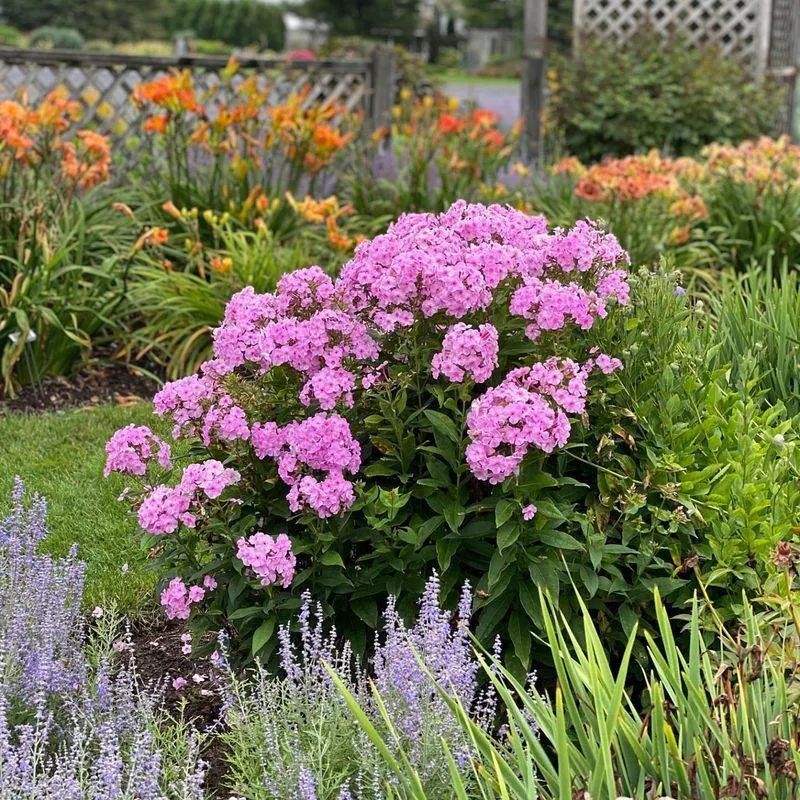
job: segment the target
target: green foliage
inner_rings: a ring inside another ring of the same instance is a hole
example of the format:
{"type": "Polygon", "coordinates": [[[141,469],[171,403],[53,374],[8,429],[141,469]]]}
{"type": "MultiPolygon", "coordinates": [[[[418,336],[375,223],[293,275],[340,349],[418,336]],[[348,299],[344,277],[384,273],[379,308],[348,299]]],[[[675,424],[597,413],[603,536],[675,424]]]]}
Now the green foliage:
{"type": "Polygon", "coordinates": [[[4,46],[17,47],[21,46],[23,37],[19,30],[9,25],[0,25],[0,44],[4,46]]]}
{"type": "Polygon", "coordinates": [[[12,393],[18,383],[37,383],[47,374],[70,375],[86,358],[96,337],[114,327],[111,316],[123,298],[126,265],[114,250],[125,242],[131,245],[136,232],[121,215],[111,209],[102,194],[93,194],[81,200],[75,198],[68,204],[59,205],[60,213],[52,220],[42,219],[42,206],[33,206],[27,222],[34,234],[10,245],[0,261],[0,372],[4,392],[12,393]]]}
{"type": "Polygon", "coordinates": [[[254,0],[175,0],[170,6],[170,11],[165,23],[168,33],[174,35],[189,28],[199,40],[214,40],[238,47],[254,45],[279,51],[283,49],[285,40],[285,29],[281,7],[254,0]]]}
{"type": "Polygon", "coordinates": [[[231,53],[231,45],[225,42],[217,40],[199,39],[194,39],[191,43],[192,51],[200,55],[224,55],[231,53]]]}
{"type": "Polygon", "coordinates": [[[702,268],[731,269],[739,273],[785,261],[791,264],[800,264],[800,232],[796,223],[800,215],[800,192],[795,175],[787,174],[781,177],[775,175],[765,182],[740,180],[733,176],[723,177],[704,188],[702,193],[710,216],[699,227],[688,253],[690,261],[702,268]]]}
{"type": "Polygon", "coordinates": [[[418,23],[418,0],[362,0],[306,0],[301,10],[306,15],[329,24],[334,35],[372,37],[380,39],[390,38],[394,41],[405,42],[409,41],[418,23]]]}
{"type": "Polygon", "coordinates": [[[523,14],[523,5],[521,0],[467,0],[463,3],[464,11],[464,18],[468,26],[475,28],[508,28],[521,29],[523,14]]]}
{"type": "Polygon", "coordinates": [[[85,39],[107,39],[115,42],[157,37],[162,32],[160,21],[164,14],[164,0],[43,0],[33,3],[26,0],[9,0],[3,4],[3,14],[10,24],[24,31],[29,31],[42,26],[67,27],[76,29],[85,39]]]}
{"type": "MultiPolygon", "coordinates": [[[[485,663],[486,672],[499,693],[509,720],[503,739],[494,739],[481,730],[443,685],[439,689],[472,741],[478,789],[472,791],[454,774],[453,796],[467,800],[567,800],[588,796],[597,800],[616,800],[621,796],[717,797],[736,787],[737,796],[751,800],[766,797],[789,800],[796,794],[796,777],[800,766],[796,648],[797,630],[784,619],[767,631],[751,605],[744,601],[741,622],[730,630],[717,625],[710,647],[701,625],[698,602],[693,603],[688,628],[688,647],[679,647],[671,631],[674,622],[657,591],[653,597],[658,635],[645,634],[652,666],[645,674],[645,691],[640,699],[629,684],[639,679],[631,658],[636,630],[631,632],[621,661],[610,661],[588,609],[582,606],[580,625],[573,628],[548,599],[540,595],[548,645],[559,681],[551,696],[532,685],[525,686],[498,664],[485,663]]],[[[429,800],[418,775],[402,752],[398,758],[339,679],[336,684],[396,778],[393,797],[408,800],[429,800]]]]}
{"type": "Polygon", "coordinates": [[[82,49],[85,43],[84,38],[79,31],[73,28],[50,26],[43,26],[33,31],[30,36],[29,43],[31,47],[36,48],[74,49],[78,50],[82,49]]]}
{"type": "Polygon", "coordinates": [[[624,600],[618,617],[628,631],[635,617],[649,618],[645,608],[630,608],[635,586],[648,582],[640,571],[644,554],[660,554],[669,570],[656,585],[673,604],[683,598],[692,575],[711,585],[723,616],[736,614],[742,585],[752,592],[765,592],[774,580],[769,558],[777,542],[791,538],[800,507],[800,489],[795,481],[800,463],[796,449],[799,419],[790,416],[781,402],[769,406],[759,388],[757,362],[742,356],[733,368],[718,366],[721,346],[704,312],[677,295],[667,276],[640,275],[634,289],[637,307],[621,329],[609,332],[627,367],[609,389],[603,410],[590,411],[606,434],[590,444],[588,459],[595,465],[598,497],[592,512],[595,534],[621,536],[621,542],[637,553],[639,579],[623,590],[624,600]]]}
{"type": "Polygon", "coordinates": [[[691,48],[681,37],[673,37],[665,42],[652,30],[642,28],[622,47],[617,42],[587,41],[575,59],[557,55],[553,57],[551,67],[555,72],[547,112],[555,137],[562,137],[565,149],[585,161],[598,160],[607,155],[624,155],[656,148],[679,154],[695,152],[712,141],[737,141],[772,131],[783,102],[783,94],[779,87],[769,81],[755,83],[736,60],[721,57],[716,49],[691,48]]]}
{"type": "Polygon", "coordinates": [[[800,280],[796,271],[790,269],[787,261],[777,270],[770,268],[769,264],[763,269],[755,269],[738,277],[722,274],[720,285],[706,295],[715,321],[717,346],[714,352],[714,363],[719,366],[730,364],[734,380],[753,380],[771,404],[784,403],[794,416],[800,411],[800,280]]]}

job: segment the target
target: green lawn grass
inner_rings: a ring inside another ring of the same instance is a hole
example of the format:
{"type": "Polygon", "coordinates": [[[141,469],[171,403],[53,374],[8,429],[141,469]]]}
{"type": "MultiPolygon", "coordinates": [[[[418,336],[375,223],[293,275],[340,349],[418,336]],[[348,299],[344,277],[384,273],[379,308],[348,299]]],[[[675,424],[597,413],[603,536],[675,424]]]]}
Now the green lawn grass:
{"type": "Polygon", "coordinates": [[[514,85],[520,82],[518,78],[492,77],[479,76],[460,68],[454,68],[431,71],[431,77],[444,84],[500,85],[514,85]]]}
{"type": "Polygon", "coordinates": [[[136,523],[126,505],[116,500],[125,482],[117,475],[104,480],[102,473],[105,459],[104,444],[117,428],[131,422],[148,423],[152,415],[150,404],[142,403],[127,407],[112,405],[40,415],[10,415],[0,419],[0,517],[8,509],[14,475],[20,475],[28,490],[45,496],[48,503],[49,534],[43,549],[58,555],[66,554],[73,543],[77,543],[80,557],[87,562],[86,604],[92,606],[113,601],[124,611],[135,614],[152,600],[155,575],[146,570],[144,555],[140,549],[136,523]],[[123,564],[129,565],[123,574],[123,564]]]}

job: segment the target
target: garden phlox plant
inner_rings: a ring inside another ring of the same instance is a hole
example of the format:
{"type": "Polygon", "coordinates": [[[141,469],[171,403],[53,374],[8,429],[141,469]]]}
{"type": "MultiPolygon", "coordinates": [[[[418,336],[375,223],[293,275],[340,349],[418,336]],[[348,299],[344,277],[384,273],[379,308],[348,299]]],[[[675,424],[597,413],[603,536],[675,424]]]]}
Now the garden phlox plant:
{"type": "Polygon", "coordinates": [[[207,625],[228,625],[257,651],[273,641],[276,609],[287,614],[298,592],[308,587],[328,611],[351,594],[358,617],[370,624],[381,592],[394,593],[420,583],[422,566],[436,559],[449,588],[458,577],[484,581],[498,526],[486,527],[479,517],[506,501],[500,526],[544,525],[544,515],[529,512],[536,495],[519,477],[531,453],[549,454],[567,444],[575,418],[585,416],[592,380],[622,367],[620,360],[581,341],[618,304],[628,304],[627,256],[614,237],[587,221],[549,232],[546,221],[505,207],[459,203],[441,215],[407,214],[374,240],[363,242],[335,280],[315,266],[284,274],[273,293],[258,294],[248,287],[233,296],[214,335],[213,357],[195,374],[165,385],[154,397],[155,414],[172,421],[172,436],[190,446],[190,464],[165,470],[167,444],[154,433],[128,427],[109,441],[108,469],[140,479],[138,490],[127,494],[152,545],[174,576],[161,599],[171,616],[185,617],[190,606],[207,625]],[[480,525],[488,547],[469,569],[450,573],[461,528],[471,522],[480,525]],[[210,592],[201,583],[211,576],[218,587],[210,592]],[[142,477],[141,461],[147,459],[151,469],[142,477]]]}

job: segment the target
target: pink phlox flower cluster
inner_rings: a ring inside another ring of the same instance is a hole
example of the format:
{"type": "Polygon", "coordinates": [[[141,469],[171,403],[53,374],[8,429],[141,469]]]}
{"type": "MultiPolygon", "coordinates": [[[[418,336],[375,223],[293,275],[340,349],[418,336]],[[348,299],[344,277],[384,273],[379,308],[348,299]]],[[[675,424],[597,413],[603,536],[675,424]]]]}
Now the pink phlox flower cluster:
{"type": "Polygon", "coordinates": [[[467,379],[480,383],[487,381],[498,364],[499,338],[497,329],[488,323],[475,327],[462,323],[458,323],[449,327],[444,337],[441,352],[434,355],[431,364],[433,377],[437,379],[441,373],[451,381],[459,383],[467,379]]]}
{"type": "Polygon", "coordinates": [[[339,415],[320,412],[304,420],[278,427],[274,422],[256,423],[252,431],[252,444],[258,458],[270,457],[276,460],[280,477],[291,489],[287,497],[291,510],[296,512],[305,507],[312,508],[323,518],[349,508],[354,500],[353,485],[344,476],[345,471],[354,475],[361,466],[361,447],[354,437],[346,420],[339,415]],[[326,473],[322,479],[318,477],[320,473],[326,473]]]}
{"type": "MultiPolygon", "coordinates": [[[[191,605],[202,601],[207,591],[203,587],[196,585],[187,587],[181,578],[177,577],[172,579],[168,585],[161,593],[160,600],[168,619],[172,620],[176,619],[185,620],[189,618],[191,605]]],[[[191,653],[191,646],[187,649],[191,653]]]]}
{"type": "Polygon", "coordinates": [[[630,265],[630,256],[620,245],[616,237],[602,230],[588,220],[579,220],[570,230],[556,229],[546,242],[548,261],[554,262],[565,272],[576,271],[585,272],[598,265],[612,266],[622,261],[630,265]]]}
{"type": "Polygon", "coordinates": [[[250,430],[244,411],[234,403],[233,399],[227,395],[222,395],[216,403],[208,408],[205,414],[200,432],[201,439],[207,447],[211,444],[212,438],[215,434],[220,440],[232,442],[238,440],[247,441],[250,437],[250,430]]]}
{"type": "Polygon", "coordinates": [[[546,223],[543,218],[532,218],[506,207],[472,205],[459,201],[443,214],[407,214],[400,217],[385,234],[359,246],[350,262],[345,265],[336,284],[336,294],[341,302],[358,313],[365,313],[383,333],[411,326],[419,316],[430,317],[441,312],[456,319],[489,307],[493,299],[493,290],[509,275],[521,273],[537,259],[541,268],[544,259],[543,242],[546,237],[546,223]]]}
{"type": "Polygon", "coordinates": [[[237,483],[240,479],[240,473],[231,468],[227,468],[218,460],[210,459],[203,462],[188,465],[185,469],[177,489],[194,497],[199,489],[210,499],[217,499],[226,488],[237,483]]]}
{"type": "Polygon", "coordinates": [[[529,448],[533,446],[546,453],[566,445],[572,428],[565,413],[584,414],[588,392],[587,379],[595,367],[607,374],[623,367],[620,360],[598,352],[593,347],[593,356],[582,365],[570,359],[551,358],[528,367],[521,367],[510,371],[500,385],[490,389],[474,401],[467,418],[469,441],[466,451],[467,461],[472,471],[479,479],[497,483],[516,473],[529,448]]]}
{"type": "Polygon", "coordinates": [[[554,331],[562,329],[570,319],[584,331],[592,327],[596,318],[605,318],[607,314],[606,304],[595,292],[586,290],[576,283],[565,284],[555,280],[541,280],[537,278],[525,278],[525,282],[514,291],[509,307],[510,313],[533,322],[526,330],[526,335],[533,340],[537,339],[542,330],[554,331]]]}
{"type": "Polygon", "coordinates": [[[283,588],[288,588],[294,576],[296,565],[296,558],[292,551],[290,538],[283,532],[274,538],[262,532],[258,532],[246,538],[242,537],[237,542],[237,556],[245,566],[250,567],[263,585],[278,584],[283,588]]]}
{"type": "Polygon", "coordinates": [[[514,380],[506,379],[500,385],[489,389],[473,402],[467,417],[468,433],[471,440],[466,449],[466,460],[476,478],[496,485],[517,472],[530,447],[534,446],[547,453],[567,443],[571,429],[570,422],[562,410],[539,392],[526,389],[514,380]]]}
{"type": "Polygon", "coordinates": [[[166,384],[153,398],[155,413],[161,415],[170,414],[176,424],[173,430],[173,437],[177,438],[182,434],[194,434],[205,413],[205,404],[215,396],[215,387],[213,381],[206,377],[193,375],[166,384]]]}
{"type": "Polygon", "coordinates": [[[597,283],[596,288],[597,295],[604,299],[615,298],[621,305],[627,305],[630,301],[630,287],[627,279],[628,274],[625,270],[619,269],[610,269],[612,270],[601,271],[600,277],[597,283]]]}
{"type": "Polygon", "coordinates": [[[107,477],[111,472],[117,472],[140,476],[145,476],[148,461],[155,459],[163,469],[171,469],[171,453],[169,445],[161,439],[148,427],[129,424],[115,432],[111,439],[106,444],[105,449],[108,455],[103,475],[107,477]]]}
{"type": "Polygon", "coordinates": [[[566,412],[580,414],[584,412],[588,388],[586,382],[594,366],[593,359],[581,365],[569,359],[559,359],[552,357],[544,362],[540,362],[528,367],[517,368],[508,373],[506,381],[516,384],[529,391],[534,391],[552,398],[558,406],[566,412]]]}
{"type": "Polygon", "coordinates": [[[196,516],[189,511],[192,504],[192,496],[176,488],[162,485],[156,487],[147,494],[141,504],[138,511],[138,523],[142,529],[153,535],[160,535],[172,533],[178,528],[181,523],[190,528],[194,528],[196,524],[196,516]]]}
{"type": "Polygon", "coordinates": [[[325,367],[338,368],[346,359],[371,360],[377,358],[379,350],[366,325],[351,313],[333,309],[322,309],[307,319],[285,317],[267,325],[262,332],[258,362],[263,372],[273,367],[286,364],[298,372],[311,375],[325,367]]]}
{"type": "Polygon", "coordinates": [[[266,324],[279,318],[278,301],[274,294],[257,294],[252,286],[248,286],[232,296],[226,307],[222,323],[213,333],[214,370],[215,374],[225,374],[249,362],[258,362],[262,347],[262,330],[266,324]]]}
{"type": "Polygon", "coordinates": [[[319,266],[313,266],[308,268],[295,270],[286,274],[278,281],[276,294],[279,313],[283,316],[298,316],[326,308],[330,308],[334,298],[334,284],[330,277],[319,266]]]}
{"type": "Polygon", "coordinates": [[[315,400],[323,410],[332,410],[338,401],[342,401],[345,406],[353,407],[353,397],[352,392],[355,387],[355,375],[351,372],[340,367],[325,367],[310,377],[300,391],[300,401],[306,406],[311,405],[315,400]]]}
{"type": "Polygon", "coordinates": [[[287,499],[290,511],[297,512],[305,508],[311,508],[320,518],[324,519],[340,513],[351,507],[355,499],[355,494],[352,482],[346,479],[341,471],[332,471],[321,480],[309,474],[301,478],[291,486],[287,499]]]}
{"type": "Polygon", "coordinates": [[[226,467],[218,460],[208,460],[198,464],[191,464],[185,468],[180,483],[174,487],[162,485],[156,487],[147,494],[139,507],[138,520],[140,527],[154,536],[172,533],[182,524],[192,529],[196,526],[197,514],[201,501],[200,492],[210,499],[217,499],[225,489],[239,481],[241,475],[235,470],[226,467]]]}

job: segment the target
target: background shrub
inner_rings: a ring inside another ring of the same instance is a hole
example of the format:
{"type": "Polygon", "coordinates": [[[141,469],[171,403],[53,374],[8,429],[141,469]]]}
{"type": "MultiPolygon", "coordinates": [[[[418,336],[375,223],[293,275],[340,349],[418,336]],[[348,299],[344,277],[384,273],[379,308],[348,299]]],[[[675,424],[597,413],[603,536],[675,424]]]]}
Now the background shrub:
{"type": "Polygon", "coordinates": [[[52,26],[43,26],[35,30],[31,33],[29,42],[31,47],[63,49],[82,49],[85,43],[85,40],[79,31],[73,28],[64,28],[52,26]]]}
{"type": "Polygon", "coordinates": [[[773,131],[783,100],[783,90],[769,80],[757,84],[734,58],[723,58],[715,48],[692,48],[678,35],[664,42],[656,32],[642,27],[623,47],[612,41],[587,40],[576,58],[556,54],[552,60],[551,92],[547,107],[548,122],[568,152],[588,161],[597,160],[609,155],[623,155],[657,148],[680,154],[693,153],[712,141],[733,142],[773,131]]]}
{"type": "Polygon", "coordinates": [[[170,7],[170,12],[165,23],[168,34],[174,35],[179,32],[191,29],[199,39],[221,41],[233,46],[242,47],[253,45],[278,51],[283,50],[285,39],[285,29],[282,10],[279,6],[267,4],[253,0],[176,0],[170,7]]]}
{"type": "Polygon", "coordinates": [[[17,47],[21,46],[23,39],[22,33],[17,29],[9,25],[0,25],[0,44],[4,46],[17,47]]]}

